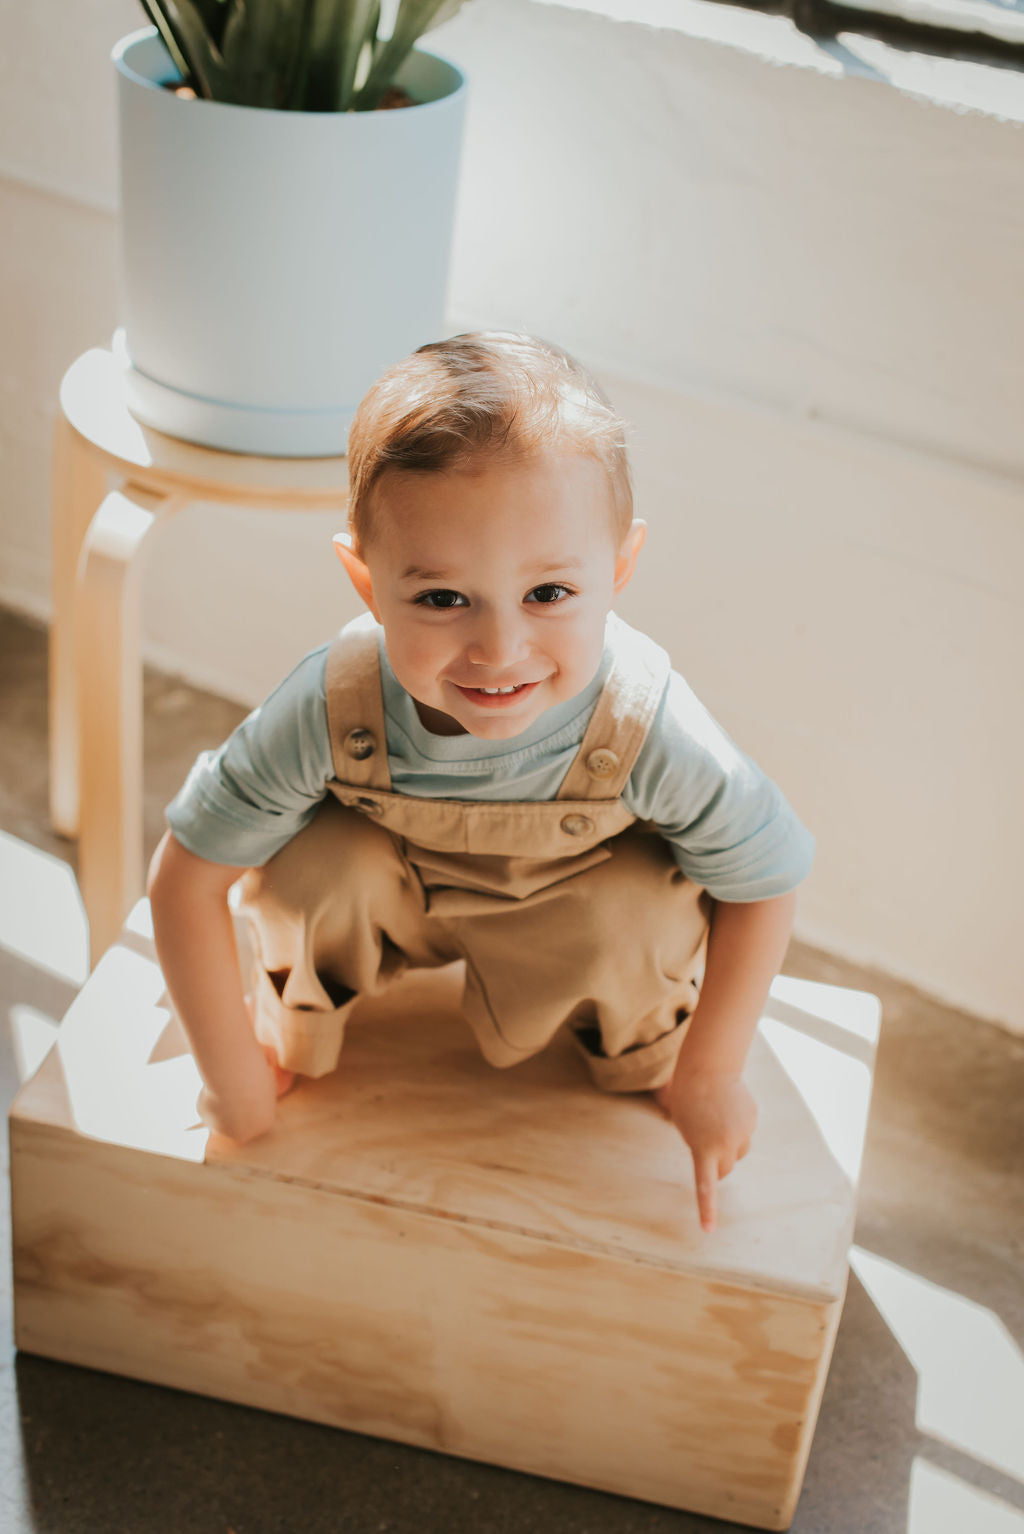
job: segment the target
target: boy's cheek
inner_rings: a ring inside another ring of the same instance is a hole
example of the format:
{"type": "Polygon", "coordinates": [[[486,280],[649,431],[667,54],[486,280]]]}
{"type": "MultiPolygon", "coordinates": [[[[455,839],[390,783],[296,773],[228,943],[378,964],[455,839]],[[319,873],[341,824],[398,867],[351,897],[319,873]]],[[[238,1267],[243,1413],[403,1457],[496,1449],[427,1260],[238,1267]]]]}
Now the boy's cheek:
{"type": "MultiPolygon", "coordinates": [[[[440,685],[437,680],[439,672],[444,669],[443,660],[426,636],[422,636],[417,640],[394,645],[388,640],[388,655],[395,675],[404,688],[415,697],[425,692],[437,692],[440,685]]],[[[431,702],[430,697],[421,697],[420,701],[431,702]]]]}

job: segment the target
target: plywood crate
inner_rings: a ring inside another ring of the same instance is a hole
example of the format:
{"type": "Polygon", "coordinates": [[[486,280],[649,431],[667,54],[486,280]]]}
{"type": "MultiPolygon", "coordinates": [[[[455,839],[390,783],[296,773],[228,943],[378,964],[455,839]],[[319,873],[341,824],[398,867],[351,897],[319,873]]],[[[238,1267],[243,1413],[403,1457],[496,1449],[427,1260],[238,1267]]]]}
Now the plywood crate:
{"type": "Polygon", "coordinates": [[[843,1299],[879,1009],[873,996],[809,982],[776,980],[747,1071],[762,1114],[753,1151],[721,1185],[720,1228],[705,1236],[697,1223],[691,1160],[677,1132],[648,1095],[608,1097],[596,1091],[567,1039],[509,1072],[487,1066],[455,1010],[458,976],[450,970],[407,979],[351,1025],[338,1072],[282,1098],[273,1133],[241,1149],[207,1133],[194,1112],[200,1078],[164,994],[143,902],[72,1005],[45,1060],[17,1097],[10,1116],[16,1346],[29,1352],[766,1528],[787,1528],[796,1505],[843,1299]]]}

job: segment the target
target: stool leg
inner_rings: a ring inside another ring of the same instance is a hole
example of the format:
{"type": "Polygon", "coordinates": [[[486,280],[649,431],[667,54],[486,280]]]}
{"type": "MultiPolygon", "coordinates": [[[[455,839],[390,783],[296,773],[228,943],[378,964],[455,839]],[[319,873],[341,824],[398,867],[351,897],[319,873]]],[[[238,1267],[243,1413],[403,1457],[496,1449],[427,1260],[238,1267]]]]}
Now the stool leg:
{"type": "Polygon", "coordinates": [[[76,576],[83,542],[92,519],[107,490],[109,471],[62,415],[57,420],[54,444],[52,505],[52,613],[49,648],[49,696],[50,815],[54,830],[70,838],[78,834],[79,808],[79,747],[75,689],[73,609],[76,576]]]}
{"type": "Polygon", "coordinates": [[[79,882],[90,926],[91,958],[93,965],[114,940],[129,909],[143,891],[142,810],[142,677],[139,636],[139,552],[158,519],[165,518],[180,503],[130,484],[107,495],[93,518],[83,543],[74,607],[81,771],[79,882]]]}

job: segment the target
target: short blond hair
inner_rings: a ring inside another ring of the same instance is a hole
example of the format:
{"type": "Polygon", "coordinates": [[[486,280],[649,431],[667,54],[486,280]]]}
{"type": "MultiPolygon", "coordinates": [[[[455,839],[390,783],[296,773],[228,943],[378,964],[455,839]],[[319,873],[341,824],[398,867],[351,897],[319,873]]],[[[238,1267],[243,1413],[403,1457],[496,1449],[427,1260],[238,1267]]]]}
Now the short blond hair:
{"type": "Polygon", "coordinates": [[[633,493],[624,422],[583,366],[558,346],[534,336],[509,332],[476,332],[425,345],[386,372],[362,399],[349,434],[349,527],[357,547],[367,547],[372,531],[373,490],[388,471],[428,473],[461,468],[478,455],[507,455],[515,459],[560,449],[596,459],[605,470],[610,490],[614,532],[621,541],[633,519],[633,493]]]}

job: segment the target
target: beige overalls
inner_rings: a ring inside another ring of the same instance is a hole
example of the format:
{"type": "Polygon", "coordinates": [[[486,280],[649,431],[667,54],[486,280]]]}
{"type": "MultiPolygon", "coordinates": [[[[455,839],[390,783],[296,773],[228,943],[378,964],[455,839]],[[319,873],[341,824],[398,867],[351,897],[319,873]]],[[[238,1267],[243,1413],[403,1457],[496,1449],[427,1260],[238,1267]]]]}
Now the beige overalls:
{"type": "Polygon", "coordinates": [[[616,1092],[647,1090],[668,1081],[702,977],[710,898],[678,868],[664,839],[637,821],[620,799],[664,690],[669,662],[660,647],[638,635],[637,646],[614,665],[556,800],[545,802],[482,802],[415,797],[391,792],[375,626],[364,618],[344,629],[327,652],[327,706],[336,780],[314,820],[265,865],[243,876],[243,908],[252,922],[257,956],[254,996],[257,1036],[274,1045],[282,1066],[313,1077],[335,1069],[348,1016],[358,997],[379,993],[406,968],[466,961],[462,1009],[488,1062],[508,1067],[542,1050],[559,1030],[568,1028],[598,1087],[616,1092]]]}

